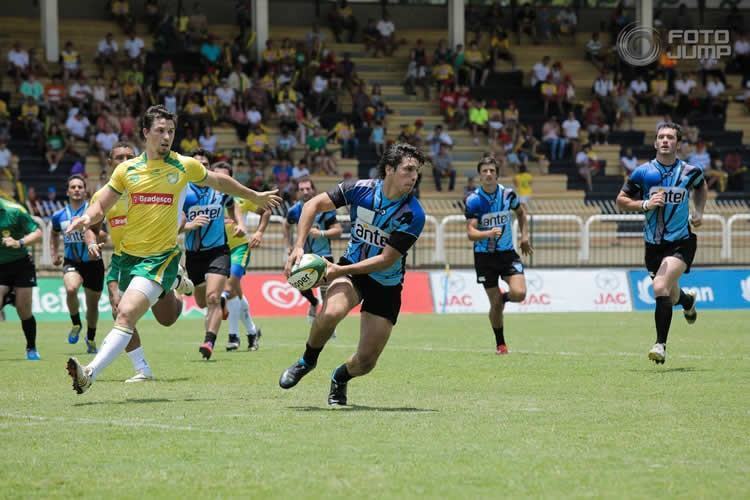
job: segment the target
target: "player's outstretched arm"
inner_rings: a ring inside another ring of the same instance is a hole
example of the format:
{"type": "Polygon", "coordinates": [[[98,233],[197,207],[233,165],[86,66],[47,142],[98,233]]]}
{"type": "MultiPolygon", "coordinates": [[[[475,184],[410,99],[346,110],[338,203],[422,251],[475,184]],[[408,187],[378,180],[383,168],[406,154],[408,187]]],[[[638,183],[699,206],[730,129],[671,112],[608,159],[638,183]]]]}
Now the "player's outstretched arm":
{"type": "Polygon", "coordinates": [[[278,190],[259,192],[246,187],[231,177],[224,174],[208,171],[205,179],[197,184],[211,187],[221,192],[237,197],[247,199],[256,205],[261,208],[272,208],[280,206],[282,199],[277,195],[278,190]]]}
{"type": "Polygon", "coordinates": [[[690,220],[694,227],[699,227],[702,223],[702,219],[708,195],[708,188],[706,183],[704,180],[699,187],[695,188],[694,195],[694,211],[691,216],[690,220]]]}
{"type": "Polygon", "coordinates": [[[523,255],[529,255],[533,254],[533,249],[530,243],[529,227],[527,219],[527,207],[523,203],[515,210],[519,226],[520,235],[519,246],[523,255]]]}
{"type": "Polygon", "coordinates": [[[68,226],[65,232],[69,234],[76,231],[80,231],[84,230],[90,226],[103,220],[104,216],[115,204],[119,200],[121,193],[116,192],[113,188],[109,187],[110,188],[101,190],[99,196],[91,203],[83,216],[79,217],[74,217],[68,226]]]}
{"type": "Polygon", "coordinates": [[[99,237],[102,226],[101,222],[92,225],[84,231],[83,237],[87,247],[88,251],[90,257],[97,259],[101,258],[101,248],[104,242],[105,241],[99,242],[99,237]]]}
{"type": "Polygon", "coordinates": [[[307,237],[313,224],[316,213],[337,209],[328,193],[320,193],[304,204],[300,216],[297,226],[297,235],[295,243],[290,253],[284,269],[285,276],[289,276],[292,267],[298,263],[304,253],[304,244],[307,237]]]}

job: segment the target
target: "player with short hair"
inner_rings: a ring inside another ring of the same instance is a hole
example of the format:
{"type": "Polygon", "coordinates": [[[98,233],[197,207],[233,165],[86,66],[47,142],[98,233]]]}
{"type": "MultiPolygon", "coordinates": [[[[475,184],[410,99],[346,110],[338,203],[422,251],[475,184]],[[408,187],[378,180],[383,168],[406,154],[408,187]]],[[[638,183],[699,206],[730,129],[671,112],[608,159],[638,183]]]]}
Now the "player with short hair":
{"type": "Polygon", "coordinates": [[[617,207],[624,211],[636,211],[644,213],[646,220],[644,231],[646,267],[652,279],[656,305],[655,312],[656,342],[648,354],[648,358],[658,364],[663,364],[666,358],[666,345],[672,317],[673,304],[681,305],[687,322],[692,325],[697,319],[695,292],[684,292],[678,284],[682,274],[689,273],[697,248],[697,236],[691,231],[690,224],[698,228],[701,224],[708,192],[702,169],[688,164],[675,156],[682,137],[682,129],[678,124],[671,122],[661,122],[657,127],[654,145],[657,154],[654,159],[637,167],[626,181],[616,199],[617,207]],[[694,193],[694,212],[690,214],[689,198],[691,189],[694,193]]]}
{"type": "Polygon", "coordinates": [[[42,230],[25,209],[20,205],[0,197],[0,311],[7,304],[13,304],[21,321],[22,330],[26,339],[26,359],[32,361],[41,360],[36,345],[36,321],[32,311],[32,288],[37,286],[37,282],[34,261],[28,250],[34,243],[42,239],[42,230]]]}
{"type": "MultiPolygon", "coordinates": [[[[240,347],[239,330],[239,323],[242,322],[246,331],[248,342],[248,350],[256,352],[259,348],[259,342],[262,335],[261,329],[256,326],[252,319],[248,302],[242,290],[241,281],[249,264],[252,249],[260,246],[271,216],[271,210],[261,209],[251,202],[240,198],[235,198],[233,216],[225,218],[225,230],[227,237],[231,260],[230,275],[222,296],[225,300],[228,313],[229,338],[226,347],[227,351],[234,351],[240,347]],[[248,231],[245,218],[247,214],[252,212],[260,216],[259,226],[248,240],[248,231]]],[[[220,162],[214,165],[214,170],[232,176],[232,166],[225,162],[220,162]]]]}
{"type": "Polygon", "coordinates": [[[82,327],[78,291],[83,285],[86,304],[87,333],[86,338],[87,353],[97,353],[95,340],[98,317],[98,304],[103,288],[105,270],[103,262],[100,257],[95,258],[90,255],[82,231],[65,232],[73,218],[83,215],[90,204],[86,200],[86,182],[83,176],[76,174],[69,177],[67,184],[68,202],[65,207],[52,215],[52,233],[50,243],[52,259],[55,266],[62,265],[67,308],[73,325],[68,335],[68,343],[73,344],[78,342],[82,327]],[[58,254],[60,234],[63,234],[64,256],[58,254]]]}
{"type": "Polygon", "coordinates": [[[527,209],[512,188],[498,184],[498,164],[493,157],[484,157],[476,164],[480,179],[480,185],[466,200],[467,237],[474,242],[474,258],[477,282],[483,285],[490,304],[489,319],[495,336],[496,354],[501,355],[509,353],[504,335],[503,313],[506,302],[522,302],[526,294],[526,284],[523,262],[514,248],[512,229],[512,211],[516,212],[520,233],[519,247],[525,256],[533,253],[526,219],[527,209]],[[499,278],[506,282],[509,288],[509,292],[501,292],[499,285],[499,278]]]}
{"type": "MultiPolygon", "coordinates": [[[[331,245],[331,239],[338,238],[342,235],[342,225],[337,221],[335,209],[316,214],[309,234],[305,240],[303,252],[315,254],[333,263],[333,257],[331,245]]],[[[304,203],[309,201],[318,193],[311,178],[299,178],[298,183],[298,191],[301,199],[296,202],[289,210],[283,224],[285,241],[291,243],[291,226],[296,225],[299,221],[304,203]]],[[[312,322],[317,314],[319,302],[312,289],[300,292],[310,303],[308,311],[308,318],[312,322]]],[[[323,301],[328,288],[327,284],[321,284],[320,289],[323,301]]]]}
{"type": "Polygon", "coordinates": [[[327,193],[321,193],[304,204],[299,220],[296,242],[288,258],[284,271],[288,277],[292,267],[298,263],[305,252],[305,243],[318,213],[348,206],[352,223],[351,239],[344,255],[337,264],[329,263],[325,280],[330,285],[322,307],[311,327],[304,353],[300,359],[282,373],[278,384],[285,389],[293,387],[316,366],[319,355],[340,321],[356,306],[361,303],[360,338],[356,352],[343,364],[334,370],[327,403],[333,407],[347,405],[347,384],[352,378],[367,374],[374,368],[388,340],[399,314],[407,251],[415,244],[423,229],[425,221],[423,208],[413,193],[421,168],[426,160],[422,151],[408,144],[398,143],[389,148],[381,158],[378,167],[379,179],[343,182],[327,193]]]}
{"type": "Polygon", "coordinates": [[[277,206],[281,200],[273,191],[259,193],[243,186],[230,177],[208,171],[196,160],[171,151],[176,125],[176,116],[161,105],[149,107],[142,119],[142,132],[145,139],[145,150],[143,154],[116,167],[107,186],[96,201],[91,204],[84,215],[74,219],[67,229],[68,233],[83,229],[101,220],[123,194],[128,196],[128,228],[121,243],[122,253],[119,287],[122,292],[114,328],[109,332],[92,362],[83,367],[75,358],[68,359],[67,368],[76,392],[80,394],[88,390],[97,376],[130,342],[137,322],[177,280],[181,252],[177,240],[183,192],[189,182],[208,186],[228,194],[248,198],[261,206],[277,206]]]}

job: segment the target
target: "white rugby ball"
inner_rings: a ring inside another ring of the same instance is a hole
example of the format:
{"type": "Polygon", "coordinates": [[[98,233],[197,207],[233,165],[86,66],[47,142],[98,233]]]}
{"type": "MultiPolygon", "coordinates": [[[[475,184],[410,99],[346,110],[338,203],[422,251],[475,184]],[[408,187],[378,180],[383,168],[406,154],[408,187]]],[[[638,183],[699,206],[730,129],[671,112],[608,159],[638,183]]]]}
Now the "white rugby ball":
{"type": "Polygon", "coordinates": [[[298,264],[293,267],[287,280],[290,285],[301,291],[305,291],[317,286],[326,274],[327,266],[327,261],[315,254],[304,254],[298,264]]]}

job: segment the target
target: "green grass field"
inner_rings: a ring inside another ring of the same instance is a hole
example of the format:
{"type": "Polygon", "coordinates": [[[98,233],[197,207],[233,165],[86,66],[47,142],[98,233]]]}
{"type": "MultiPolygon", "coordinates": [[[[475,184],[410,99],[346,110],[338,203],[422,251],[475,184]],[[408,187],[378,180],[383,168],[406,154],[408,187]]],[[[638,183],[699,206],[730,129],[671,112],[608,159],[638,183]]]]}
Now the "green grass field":
{"type": "Polygon", "coordinates": [[[349,409],[329,410],[326,403],[330,372],[354,350],[358,336],[358,318],[348,318],[323,352],[317,369],[295,388],[286,392],[277,386],[279,374],[301,354],[307,327],[304,319],[259,320],[265,334],[259,352],[217,352],[211,362],[202,361],[196,349],[203,332],[199,321],[183,321],[168,329],[147,322],[141,327],[148,359],[159,381],[148,384],[122,384],[133,370],[124,354],[83,396],[74,394],[63,365],[70,354],[87,360],[82,341],[73,347],[66,343],[67,323],[41,323],[38,343],[43,361],[25,362],[20,324],[0,323],[0,440],[0,497],[196,498],[201,497],[289,498],[358,497],[378,498],[617,497],[748,498],[750,494],[750,314],[743,312],[702,313],[697,324],[689,328],[676,310],[667,364],[656,367],[645,356],[653,341],[652,313],[604,314],[513,315],[505,321],[511,356],[494,356],[493,340],[484,316],[402,316],[376,371],[349,384],[349,409]]]}

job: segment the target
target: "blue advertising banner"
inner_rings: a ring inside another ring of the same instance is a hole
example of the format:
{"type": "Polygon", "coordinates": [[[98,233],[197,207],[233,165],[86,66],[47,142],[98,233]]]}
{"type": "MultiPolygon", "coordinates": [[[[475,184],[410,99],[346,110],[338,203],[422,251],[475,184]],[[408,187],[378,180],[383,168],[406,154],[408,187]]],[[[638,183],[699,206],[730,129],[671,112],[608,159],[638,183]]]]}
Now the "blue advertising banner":
{"type": "MultiPolygon", "coordinates": [[[[680,283],[682,289],[696,291],[699,309],[750,309],[750,269],[692,269],[690,273],[682,276],[680,283]]],[[[628,273],[630,282],[633,299],[632,303],[635,310],[653,310],[655,302],[653,292],[652,281],[646,271],[638,271],[632,270],[628,273]]]]}

